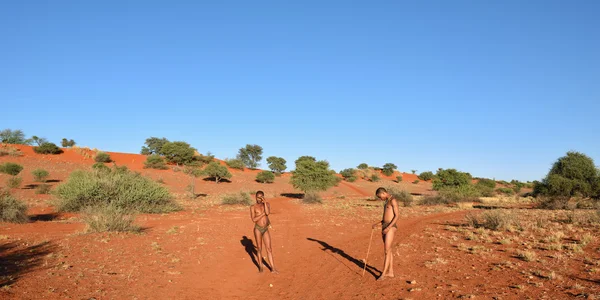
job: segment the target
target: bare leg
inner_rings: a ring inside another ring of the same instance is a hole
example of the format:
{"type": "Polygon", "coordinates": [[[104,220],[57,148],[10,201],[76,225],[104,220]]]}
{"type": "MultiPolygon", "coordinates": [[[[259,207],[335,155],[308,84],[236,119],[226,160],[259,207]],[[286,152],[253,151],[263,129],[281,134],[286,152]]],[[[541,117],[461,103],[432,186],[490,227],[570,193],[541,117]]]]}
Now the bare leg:
{"type": "Polygon", "coordinates": [[[255,240],[257,244],[257,259],[259,266],[259,272],[263,273],[263,268],[262,249],[262,237],[263,239],[262,235],[259,230],[255,228],[254,231],[255,240]]]}
{"type": "Polygon", "coordinates": [[[385,258],[389,257],[388,273],[387,274],[388,277],[394,277],[393,264],[393,257],[394,255],[392,250],[392,246],[395,235],[395,234],[397,230],[396,228],[392,227],[386,236],[386,249],[387,257],[385,258]]]}
{"type": "MultiPolygon", "coordinates": [[[[380,281],[385,279],[385,275],[387,274],[387,267],[388,269],[387,260],[386,241],[386,235],[382,235],[382,237],[384,248],[384,266],[382,272],[380,276],[377,280],[380,281]]],[[[389,232],[388,233],[389,235],[389,232]]]]}
{"type": "Polygon", "coordinates": [[[264,235],[263,237],[265,245],[267,251],[268,259],[270,265],[272,269],[272,273],[277,274],[279,274],[274,264],[272,252],[271,240],[270,231],[267,230],[264,235]]]}

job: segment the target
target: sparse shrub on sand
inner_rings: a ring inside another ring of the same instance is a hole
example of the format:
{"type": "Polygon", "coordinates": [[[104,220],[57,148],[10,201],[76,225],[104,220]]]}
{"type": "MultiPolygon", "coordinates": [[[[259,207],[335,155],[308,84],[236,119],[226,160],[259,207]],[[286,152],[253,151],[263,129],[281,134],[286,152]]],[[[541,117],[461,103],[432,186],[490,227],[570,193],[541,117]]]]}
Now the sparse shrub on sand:
{"type": "Polygon", "coordinates": [[[413,175],[417,173],[418,170],[411,170],[411,172],[413,175]]]}
{"type": "Polygon", "coordinates": [[[40,154],[59,154],[63,153],[63,152],[56,144],[48,142],[46,142],[38,146],[33,148],[34,152],[40,154]]]}
{"type": "Polygon", "coordinates": [[[46,138],[40,137],[34,135],[31,139],[33,143],[34,143],[39,146],[41,146],[43,144],[48,142],[48,140],[46,138]]]}
{"type": "Polygon", "coordinates": [[[145,213],[164,213],[179,210],[179,206],[173,202],[173,198],[167,188],[140,174],[127,171],[112,171],[99,170],[85,171],[81,170],[71,173],[66,182],[56,187],[54,193],[57,197],[56,206],[59,211],[82,211],[85,207],[110,205],[120,209],[129,210],[145,213]]]}
{"type": "Polygon", "coordinates": [[[16,188],[20,187],[20,186],[22,182],[22,178],[17,176],[12,176],[7,179],[7,187],[12,188],[16,188]]]}
{"type": "Polygon", "coordinates": [[[19,149],[13,146],[8,145],[0,144],[0,157],[3,156],[12,156],[16,157],[18,156],[22,156],[23,154],[19,149]]]}
{"type": "Polygon", "coordinates": [[[150,137],[145,140],[145,146],[143,146],[140,153],[144,155],[150,155],[154,154],[161,155],[164,154],[161,152],[162,148],[165,144],[171,142],[165,138],[150,137]]]}
{"type": "Polygon", "coordinates": [[[256,181],[260,182],[261,183],[273,183],[275,180],[275,175],[273,172],[269,171],[262,171],[256,175],[256,181]]]}
{"type": "Polygon", "coordinates": [[[18,175],[23,169],[23,166],[20,165],[15,163],[7,162],[3,164],[0,164],[0,173],[3,173],[14,176],[18,175]]]}
{"type": "Polygon", "coordinates": [[[357,168],[361,170],[365,170],[369,168],[368,164],[364,163],[362,163],[358,165],[357,168]]]}
{"type": "Polygon", "coordinates": [[[248,193],[244,192],[240,192],[236,194],[232,194],[224,195],[221,200],[221,201],[223,205],[241,205],[248,206],[252,204],[252,200],[250,195],[248,193]]]}
{"type": "Polygon", "coordinates": [[[376,182],[380,181],[380,177],[376,174],[372,174],[370,177],[370,181],[372,182],[376,182]]]}
{"type": "Polygon", "coordinates": [[[51,189],[51,186],[47,184],[41,184],[37,186],[36,189],[35,193],[38,194],[49,194],[51,189]]]}
{"type": "Polygon", "coordinates": [[[420,180],[416,179],[418,180],[415,180],[411,183],[416,184],[420,183],[420,180]]]}
{"type": "Polygon", "coordinates": [[[146,160],[144,163],[144,168],[156,169],[160,170],[164,170],[168,169],[168,167],[165,162],[164,158],[159,155],[155,154],[154,154],[147,156],[146,160]]]}
{"type": "Polygon", "coordinates": [[[65,138],[64,137],[61,141],[61,146],[65,148],[73,147],[77,144],[76,143],[73,139],[68,140],[65,138]]]}
{"type": "Polygon", "coordinates": [[[516,224],[516,218],[514,214],[509,211],[501,210],[493,210],[491,211],[485,212],[481,214],[482,219],[481,226],[487,229],[494,230],[505,230],[516,224]]]}
{"type": "Polygon", "coordinates": [[[105,152],[99,151],[101,152],[97,152],[94,159],[97,162],[106,163],[111,162],[111,159],[109,154],[105,152]]]}
{"type": "Polygon", "coordinates": [[[427,181],[432,180],[435,176],[433,172],[429,171],[424,171],[426,172],[422,172],[418,177],[422,180],[427,181]]]}
{"type": "Polygon", "coordinates": [[[349,182],[353,182],[356,181],[357,178],[355,172],[356,172],[355,170],[351,168],[348,168],[341,171],[340,170],[340,174],[344,179],[345,180],[349,182]]]}
{"type": "Polygon", "coordinates": [[[251,169],[255,169],[259,166],[259,162],[262,160],[263,148],[258,145],[253,145],[248,144],[244,148],[240,148],[238,153],[237,158],[241,160],[245,166],[251,169]]]}
{"type": "Polygon", "coordinates": [[[28,220],[27,211],[27,207],[25,203],[13,197],[8,191],[0,190],[0,222],[21,223],[26,223],[28,220]]]}
{"type": "Polygon", "coordinates": [[[412,195],[408,192],[407,191],[398,189],[394,187],[387,187],[386,189],[388,192],[390,194],[398,201],[402,203],[405,207],[409,207],[414,205],[414,199],[412,195]]]}
{"type": "Polygon", "coordinates": [[[476,186],[481,186],[493,189],[495,189],[496,185],[496,181],[489,179],[484,178],[480,178],[476,184],[476,186]]]}
{"type": "Polygon", "coordinates": [[[92,165],[92,169],[101,171],[110,172],[111,170],[110,168],[103,163],[99,162],[96,163],[92,165]]]}
{"type": "Polygon", "coordinates": [[[318,193],[312,192],[308,192],[310,193],[306,193],[302,199],[302,203],[307,204],[321,204],[323,203],[322,199],[318,193]]]}
{"type": "Polygon", "coordinates": [[[1,143],[10,144],[18,144],[29,145],[33,142],[32,141],[31,139],[26,139],[25,136],[24,132],[21,130],[17,130],[5,129],[1,131],[0,132],[0,141],[1,143]]]}
{"type": "Polygon", "coordinates": [[[235,169],[244,170],[245,168],[244,163],[239,159],[225,159],[225,162],[227,166],[233,169],[235,169]]]}
{"type": "Polygon", "coordinates": [[[286,164],[287,163],[285,159],[280,157],[279,157],[272,156],[267,158],[267,163],[270,169],[277,175],[279,175],[285,171],[287,167],[286,164]]]}
{"type": "Polygon", "coordinates": [[[402,175],[400,175],[396,177],[398,183],[402,182],[403,180],[403,179],[402,175]]]}
{"type": "Polygon", "coordinates": [[[512,195],[514,194],[514,190],[510,188],[500,188],[496,189],[496,193],[497,192],[501,194],[508,195],[512,195]]]}
{"type": "Polygon", "coordinates": [[[530,262],[535,260],[537,258],[537,254],[535,252],[531,251],[524,251],[518,250],[515,256],[520,259],[526,262],[530,262]]]}
{"type": "Polygon", "coordinates": [[[141,232],[141,227],[134,225],[135,215],[132,211],[129,211],[109,205],[105,206],[88,207],[84,209],[84,215],[83,219],[87,226],[87,232],[135,232],[141,232]]]}
{"type": "Polygon", "coordinates": [[[437,195],[431,196],[427,196],[421,199],[420,204],[423,205],[441,205],[462,202],[479,202],[480,192],[472,185],[465,185],[467,186],[455,187],[449,187],[439,190],[437,195]]]}
{"type": "Polygon", "coordinates": [[[200,162],[201,165],[206,165],[214,161],[214,155],[213,155],[209,152],[205,155],[201,154],[198,154],[195,156],[195,160],[199,162],[200,162]]]}
{"type": "Polygon", "coordinates": [[[383,165],[382,169],[382,173],[387,176],[391,176],[397,168],[397,167],[395,164],[391,163],[387,163],[383,165]]]}
{"type": "Polygon", "coordinates": [[[43,169],[36,169],[32,171],[32,175],[34,176],[34,180],[37,182],[46,182],[46,180],[49,176],[49,172],[43,169]]]}
{"type": "Polygon", "coordinates": [[[216,182],[217,183],[224,179],[229,179],[233,176],[232,175],[227,168],[228,167],[223,166],[216,162],[210,162],[203,171],[204,175],[208,176],[209,178],[213,178],[216,182]]]}

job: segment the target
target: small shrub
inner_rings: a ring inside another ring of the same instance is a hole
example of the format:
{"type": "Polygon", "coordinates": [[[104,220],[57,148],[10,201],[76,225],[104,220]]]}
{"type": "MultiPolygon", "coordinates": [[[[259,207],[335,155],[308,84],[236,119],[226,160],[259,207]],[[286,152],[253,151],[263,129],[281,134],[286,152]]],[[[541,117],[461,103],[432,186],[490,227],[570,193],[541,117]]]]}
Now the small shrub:
{"type": "Polygon", "coordinates": [[[411,172],[413,175],[416,174],[417,170],[411,170],[411,172]]]}
{"type": "Polygon", "coordinates": [[[99,162],[96,163],[92,165],[92,169],[101,171],[110,172],[111,170],[110,168],[103,163],[99,162]]]}
{"type": "Polygon", "coordinates": [[[148,178],[138,173],[114,171],[107,172],[100,170],[86,171],[80,170],[72,173],[66,182],[55,188],[55,194],[58,199],[56,203],[57,211],[81,211],[87,207],[105,206],[110,205],[116,208],[146,213],[162,213],[175,211],[180,209],[173,201],[168,189],[148,178]]]}
{"type": "Polygon", "coordinates": [[[422,172],[419,176],[420,179],[426,181],[432,180],[435,176],[432,171],[425,171],[427,172],[422,172]]]}
{"type": "Polygon", "coordinates": [[[204,169],[203,173],[207,176],[215,179],[216,183],[218,183],[223,179],[228,179],[232,177],[232,175],[227,168],[228,167],[223,166],[216,162],[212,162],[208,164],[208,166],[204,169]]]}
{"type": "Polygon", "coordinates": [[[494,180],[483,178],[480,178],[476,184],[477,187],[479,187],[481,186],[493,189],[495,189],[496,185],[496,183],[494,180]]]}
{"type": "Polygon", "coordinates": [[[65,138],[64,137],[61,141],[61,146],[65,148],[72,147],[73,147],[77,144],[76,143],[73,139],[68,140],[65,138]]]}
{"type": "Polygon", "coordinates": [[[421,181],[417,179],[418,180],[415,180],[411,183],[416,184],[417,184],[421,181]]]}
{"type": "Polygon", "coordinates": [[[11,156],[18,157],[16,156],[21,156],[24,154],[17,148],[12,146],[6,145],[0,145],[0,157],[3,156],[11,156]]]}
{"type": "Polygon", "coordinates": [[[376,174],[372,174],[370,178],[371,183],[372,182],[376,182],[380,181],[380,177],[376,174]]]}
{"type": "Polygon", "coordinates": [[[273,172],[269,171],[262,171],[256,175],[256,181],[260,182],[261,183],[273,183],[275,180],[275,175],[273,172]]]}
{"type": "Polygon", "coordinates": [[[144,168],[156,169],[160,170],[164,170],[168,169],[168,167],[165,162],[164,158],[159,155],[155,154],[154,154],[147,156],[146,160],[144,163],[144,168]]]}
{"type": "Polygon", "coordinates": [[[306,193],[302,199],[302,202],[305,204],[321,204],[323,203],[322,199],[318,193],[310,192],[308,193],[306,193]]]}
{"type": "Polygon", "coordinates": [[[235,169],[244,170],[245,166],[242,160],[238,159],[226,159],[225,162],[226,163],[228,167],[235,169]]]}
{"type": "Polygon", "coordinates": [[[501,194],[508,195],[513,195],[514,193],[513,189],[509,188],[500,188],[496,189],[496,193],[497,192],[501,194]]]}
{"type": "Polygon", "coordinates": [[[18,175],[23,169],[24,168],[20,165],[15,163],[7,162],[8,163],[0,164],[0,173],[3,173],[14,176],[18,175]]]}
{"type": "Polygon", "coordinates": [[[12,188],[17,188],[21,185],[22,181],[22,178],[17,176],[13,176],[9,178],[8,177],[7,183],[7,187],[12,188]]]}
{"type": "Polygon", "coordinates": [[[537,256],[535,252],[531,251],[523,251],[520,250],[516,252],[516,257],[524,261],[529,262],[530,262],[536,259],[537,256]]]}
{"type": "Polygon", "coordinates": [[[24,132],[21,130],[16,130],[7,129],[0,131],[0,141],[1,143],[12,144],[17,144],[30,145],[32,141],[31,139],[26,139],[25,136],[24,132]]]}
{"type": "Polygon", "coordinates": [[[63,152],[56,144],[47,142],[45,143],[44,143],[39,146],[33,148],[34,152],[40,154],[60,154],[63,152]]]}
{"type": "Polygon", "coordinates": [[[109,205],[109,206],[88,207],[84,211],[84,222],[88,225],[87,232],[141,232],[141,227],[134,225],[135,215],[131,212],[126,211],[120,208],[114,207],[109,205]]]}
{"type": "Polygon", "coordinates": [[[26,223],[28,220],[27,211],[27,207],[25,203],[15,198],[6,191],[0,190],[0,222],[21,223],[26,223]]]}
{"type": "Polygon", "coordinates": [[[538,198],[539,208],[544,209],[559,210],[563,209],[567,209],[569,206],[569,198],[567,197],[547,197],[541,196],[539,197],[538,198]]]}
{"type": "Polygon", "coordinates": [[[357,178],[355,174],[355,170],[351,168],[350,168],[340,171],[340,174],[344,179],[345,180],[349,182],[353,182],[356,181],[357,178]]]}
{"type": "Polygon", "coordinates": [[[250,195],[244,192],[240,192],[236,194],[231,194],[223,196],[221,201],[223,205],[243,205],[248,206],[252,204],[252,200],[250,195]]]}
{"type": "Polygon", "coordinates": [[[409,207],[413,205],[414,203],[414,199],[412,195],[408,192],[404,190],[400,190],[393,187],[388,187],[387,189],[388,193],[392,195],[396,200],[402,203],[405,207],[409,207]]]}
{"type": "Polygon", "coordinates": [[[394,172],[397,167],[395,164],[391,163],[386,163],[382,168],[382,173],[387,176],[391,176],[394,172]]]}
{"type": "Polygon", "coordinates": [[[195,159],[201,163],[202,165],[206,165],[214,161],[214,155],[213,155],[209,152],[205,155],[200,154],[195,157],[195,159]]]}
{"type": "Polygon", "coordinates": [[[482,222],[481,226],[487,229],[494,230],[505,230],[512,226],[515,222],[515,218],[513,214],[509,212],[500,210],[494,210],[487,212],[482,213],[482,222]]]}
{"type": "Polygon", "coordinates": [[[396,177],[398,183],[402,182],[403,181],[403,177],[401,175],[396,177]]]}
{"type": "Polygon", "coordinates": [[[45,182],[49,175],[49,172],[43,169],[36,169],[32,171],[32,175],[33,175],[36,182],[45,182]]]}
{"type": "Polygon", "coordinates": [[[439,195],[429,195],[431,196],[427,196],[423,197],[419,203],[419,205],[425,205],[429,206],[438,205],[443,205],[451,203],[449,200],[439,195]]]}
{"type": "Polygon", "coordinates": [[[96,162],[105,163],[111,162],[111,159],[109,154],[105,152],[99,151],[101,152],[96,153],[95,158],[95,160],[96,162]]]}
{"type": "Polygon", "coordinates": [[[41,184],[37,186],[36,189],[35,193],[38,194],[49,194],[51,189],[51,186],[47,184],[41,184]]]}
{"type": "Polygon", "coordinates": [[[362,163],[358,165],[357,168],[361,170],[365,170],[369,168],[368,164],[364,163],[362,163]]]}

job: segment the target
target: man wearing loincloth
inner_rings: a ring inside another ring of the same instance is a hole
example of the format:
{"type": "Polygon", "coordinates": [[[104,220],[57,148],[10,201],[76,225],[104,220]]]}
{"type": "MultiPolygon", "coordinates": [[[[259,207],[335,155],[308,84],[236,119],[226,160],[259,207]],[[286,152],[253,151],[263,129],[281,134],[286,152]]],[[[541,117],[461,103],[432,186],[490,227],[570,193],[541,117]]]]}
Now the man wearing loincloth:
{"type": "Polygon", "coordinates": [[[264,200],[264,192],[258,191],[255,196],[256,200],[256,203],[250,207],[251,219],[255,223],[254,232],[255,240],[257,244],[258,252],[259,272],[263,272],[263,264],[262,247],[264,243],[267,253],[268,260],[272,273],[278,274],[278,272],[274,265],[271,244],[271,238],[269,230],[270,224],[269,216],[270,212],[270,204],[264,200]]]}
{"type": "Polygon", "coordinates": [[[372,228],[374,229],[381,224],[382,228],[382,235],[384,246],[384,267],[381,275],[377,280],[383,280],[387,277],[394,277],[392,245],[395,234],[397,230],[397,226],[396,223],[398,219],[398,204],[396,200],[393,196],[389,194],[385,188],[381,187],[376,190],[376,196],[381,200],[385,201],[383,212],[382,221],[373,224],[372,228]]]}

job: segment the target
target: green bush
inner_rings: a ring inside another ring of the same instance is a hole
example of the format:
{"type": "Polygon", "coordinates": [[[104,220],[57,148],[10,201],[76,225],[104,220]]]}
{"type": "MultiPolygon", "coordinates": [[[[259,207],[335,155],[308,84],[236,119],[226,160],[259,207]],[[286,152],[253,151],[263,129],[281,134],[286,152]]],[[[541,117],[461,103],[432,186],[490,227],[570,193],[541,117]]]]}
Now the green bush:
{"type": "Polygon", "coordinates": [[[244,170],[245,167],[243,162],[239,159],[226,159],[225,162],[226,163],[228,167],[235,169],[244,170]]]}
{"type": "Polygon", "coordinates": [[[63,152],[58,146],[53,143],[46,142],[37,147],[33,147],[34,152],[40,154],[60,154],[63,152]]]}
{"type": "Polygon", "coordinates": [[[43,169],[36,169],[32,171],[32,175],[34,176],[34,180],[37,182],[45,182],[46,180],[49,176],[49,172],[43,169]]]}
{"type": "Polygon", "coordinates": [[[221,200],[222,204],[225,205],[241,205],[248,206],[253,204],[251,197],[248,193],[242,192],[238,192],[240,193],[234,194],[224,195],[221,200]]]}
{"type": "Polygon", "coordinates": [[[206,155],[202,155],[202,154],[196,156],[195,159],[201,163],[202,165],[206,165],[214,161],[214,155],[212,155],[209,151],[206,155]]]}
{"type": "Polygon", "coordinates": [[[167,161],[174,164],[180,165],[192,163],[194,160],[196,149],[192,148],[188,143],[181,141],[176,141],[174,142],[168,142],[163,145],[160,151],[167,161]]]}
{"type": "Polygon", "coordinates": [[[387,176],[391,176],[397,168],[397,167],[395,164],[391,163],[387,163],[383,165],[382,169],[382,173],[387,176]]]}
{"type": "Polygon", "coordinates": [[[101,171],[110,172],[111,170],[110,168],[103,163],[98,162],[92,165],[92,169],[101,171]]]}
{"type": "Polygon", "coordinates": [[[245,166],[251,169],[255,169],[259,166],[259,162],[262,160],[263,148],[258,145],[251,145],[249,144],[239,150],[237,158],[241,160],[245,166]]]}
{"type": "Polygon", "coordinates": [[[435,176],[432,171],[427,171],[423,172],[418,176],[421,180],[426,181],[432,180],[435,176]]]}
{"type": "Polygon", "coordinates": [[[361,170],[365,170],[369,168],[368,164],[364,163],[362,163],[358,165],[357,168],[361,170]]]}
{"type": "Polygon", "coordinates": [[[353,182],[356,181],[357,178],[355,174],[355,170],[351,168],[350,168],[340,171],[340,174],[344,179],[345,180],[349,182],[353,182]]]}
{"type": "Polygon", "coordinates": [[[420,180],[416,179],[418,180],[415,180],[411,183],[416,184],[420,183],[420,180]]]}
{"type": "Polygon", "coordinates": [[[25,203],[15,198],[6,191],[0,190],[0,222],[21,223],[25,223],[29,221],[27,214],[27,207],[25,203]]]}
{"type": "Polygon", "coordinates": [[[388,187],[386,189],[390,195],[391,195],[398,201],[402,203],[405,207],[409,207],[413,205],[414,203],[414,199],[412,195],[408,192],[404,190],[400,190],[393,187],[388,187]]]}
{"type": "Polygon", "coordinates": [[[495,192],[502,194],[508,195],[512,195],[514,194],[514,190],[510,188],[499,188],[495,190],[497,191],[495,192]]]}
{"type": "Polygon", "coordinates": [[[496,181],[489,179],[484,178],[480,178],[476,184],[476,186],[480,186],[487,187],[493,189],[496,187],[496,181]]]}
{"type": "Polygon", "coordinates": [[[481,197],[494,197],[495,195],[495,193],[494,189],[484,185],[475,185],[475,187],[479,192],[481,197]]]}
{"type": "Polygon", "coordinates": [[[285,159],[280,157],[279,157],[272,156],[267,158],[267,162],[270,169],[276,174],[280,174],[284,172],[287,167],[286,164],[287,163],[285,159]]]}
{"type": "Polygon", "coordinates": [[[269,171],[262,171],[256,175],[256,181],[260,182],[261,183],[273,183],[275,180],[275,175],[273,172],[269,171]]]}
{"type": "Polygon", "coordinates": [[[329,163],[326,161],[316,161],[316,159],[302,158],[296,160],[296,168],[292,173],[292,177],[290,178],[290,182],[295,188],[305,192],[311,192],[324,191],[338,184],[339,180],[334,171],[329,169],[329,163]]]}
{"type": "Polygon", "coordinates": [[[73,139],[69,140],[68,140],[65,138],[63,138],[61,142],[61,146],[65,148],[72,147],[76,145],[75,141],[73,139]]]}
{"type": "Polygon", "coordinates": [[[163,154],[161,150],[164,145],[170,142],[170,141],[165,138],[149,137],[151,138],[147,138],[145,142],[145,146],[142,147],[141,154],[146,155],[150,155],[154,154],[161,155],[163,154]]]}
{"type": "Polygon", "coordinates": [[[3,164],[0,164],[0,173],[3,173],[14,176],[18,175],[23,169],[24,168],[20,165],[15,163],[7,162],[3,164]]]}
{"type": "Polygon", "coordinates": [[[556,161],[547,175],[541,182],[534,182],[534,194],[553,197],[571,197],[575,196],[590,197],[600,197],[600,175],[592,159],[583,153],[575,152],[568,152],[567,154],[556,161]]]}
{"type": "Polygon", "coordinates": [[[402,182],[403,180],[403,179],[402,175],[400,175],[396,177],[398,183],[402,182]]]}
{"type": "Polygon", "coordinates": [[[458,171],[455,169],[439,169],[436,174],[436,177],[433,181],[433,190],[439,190],[450,187],[450,188],[462,186],[471,185],[472,178],[470,174],[468,173],[458,171]]]}
{"type": "Polygon", "coordinates": [[[322,199],[318,193],[313,192],[309,192],[305,194],[302,199],[302,203],[307,204],[321,204],[323,203],[322,199]]]}
{"type": "Polygon", "coordinates": [[[95,160],[97,162],[106,163],[111,162],[111,159],[109,154],[105,152],[100,151],[96,153],[95,160]]]}
{"type": "Polygon", "coordinates": [[[111,205],[116,208],[146,213],[163,213],[179,210],[167,188],[140,174],[127,171],[106,171],[100,170],[86,171],[80,170],[72,173],[66,182],[55,188],[55,193],[58,199],[56,204],[58,211],[81,211],[86,207],[111,205]]]}
{"type": "Polygon", "coordinates": [[[0,157],[3,156],[15,156],[13,157],[23,156],[23,153],[17,148],[13,146],[2,144],[0,144],[0,157]]]}
{"type": "Polygon", "coordinates": [[[114,206],[106,205],[104,206],[88,207],[84,209],[84,221],[87,225],[87,232],[135,232],[141,232],[141,227],[134,225],[135,217],[134,213],[114,206]]]}
{"type": "Polygon", "coordinates": [[[22,181],[22,178],[17,176],[11,176],[13,177],[9,177],[7,181],[7,187],[12,188],[17,188],[21,185],[22,181]]]}
{"type": "Polygon", "coordinates": [[[48,142],[46,138],[41,138],[37,136],[32,136],[32,139],[31,137],[32,142],[39,146],[41,146],[43,144],[48,142]]]}
{"type": "Polygon", "coordinates": [[[223,179],[229,179],[233,176],[232,175],[227,168],[228,167],[223,166],[216,162],[210,162],[204,170],[204,174],[210,178],[214,178],[216,182],[217,183],[218,183],[223,179]]]}
{"type": "Polygon", "coordinates": [[[435,205],[448,204],[460,202],[479,202],[480,192],[474,185],[462,185],[464,186],[450,187],[445,187],[438,191],[438,195],[432,196],[427,196],[422,199],[421,202],[422,205],[435,205]]]}
{"type": "Polygon", "coordinates": [[[41,184],[37,186],[36,189],[35,193],[38,194],[49,194],[51,189],[51,186],[47,184],[41,184]]]}
{"type": "Polygon", "coordinates": [[[380,177],[376,174],[372,174],[370,177],[370,181],[372,182],[376,182],[380,181],[380,177]]]}
{"type": "Polygon", "coordinates": [[[26,139],[24,134],[22,130],[16,130],[6,129],[1,131],[0,132],[0,141],[1,143],[10,144],[20,144],[29,145],[32,143],[32,139],[26,139]]]}
{"type": "Polygon", "coordinates": [[[411,172],[413,175],[417,173],[416,172],[419,170],[411,170],[411,172]]]}
{"type": "Polygon", "coordinates": [[[525,184],[517,180],[512,180],[511,183],[513,191],[517,194],[519,194],[524,186],[525,186],[525,184]]]}
{"type": "Polygon", "coordinates": [[[146,160],[144,163],[144,168],[156,169],[160,170],[164,170],[168,169],[168,167],[165,162],[164,158],[159,155],[155,154],[154,154],[147,156],[146,160]]]}

